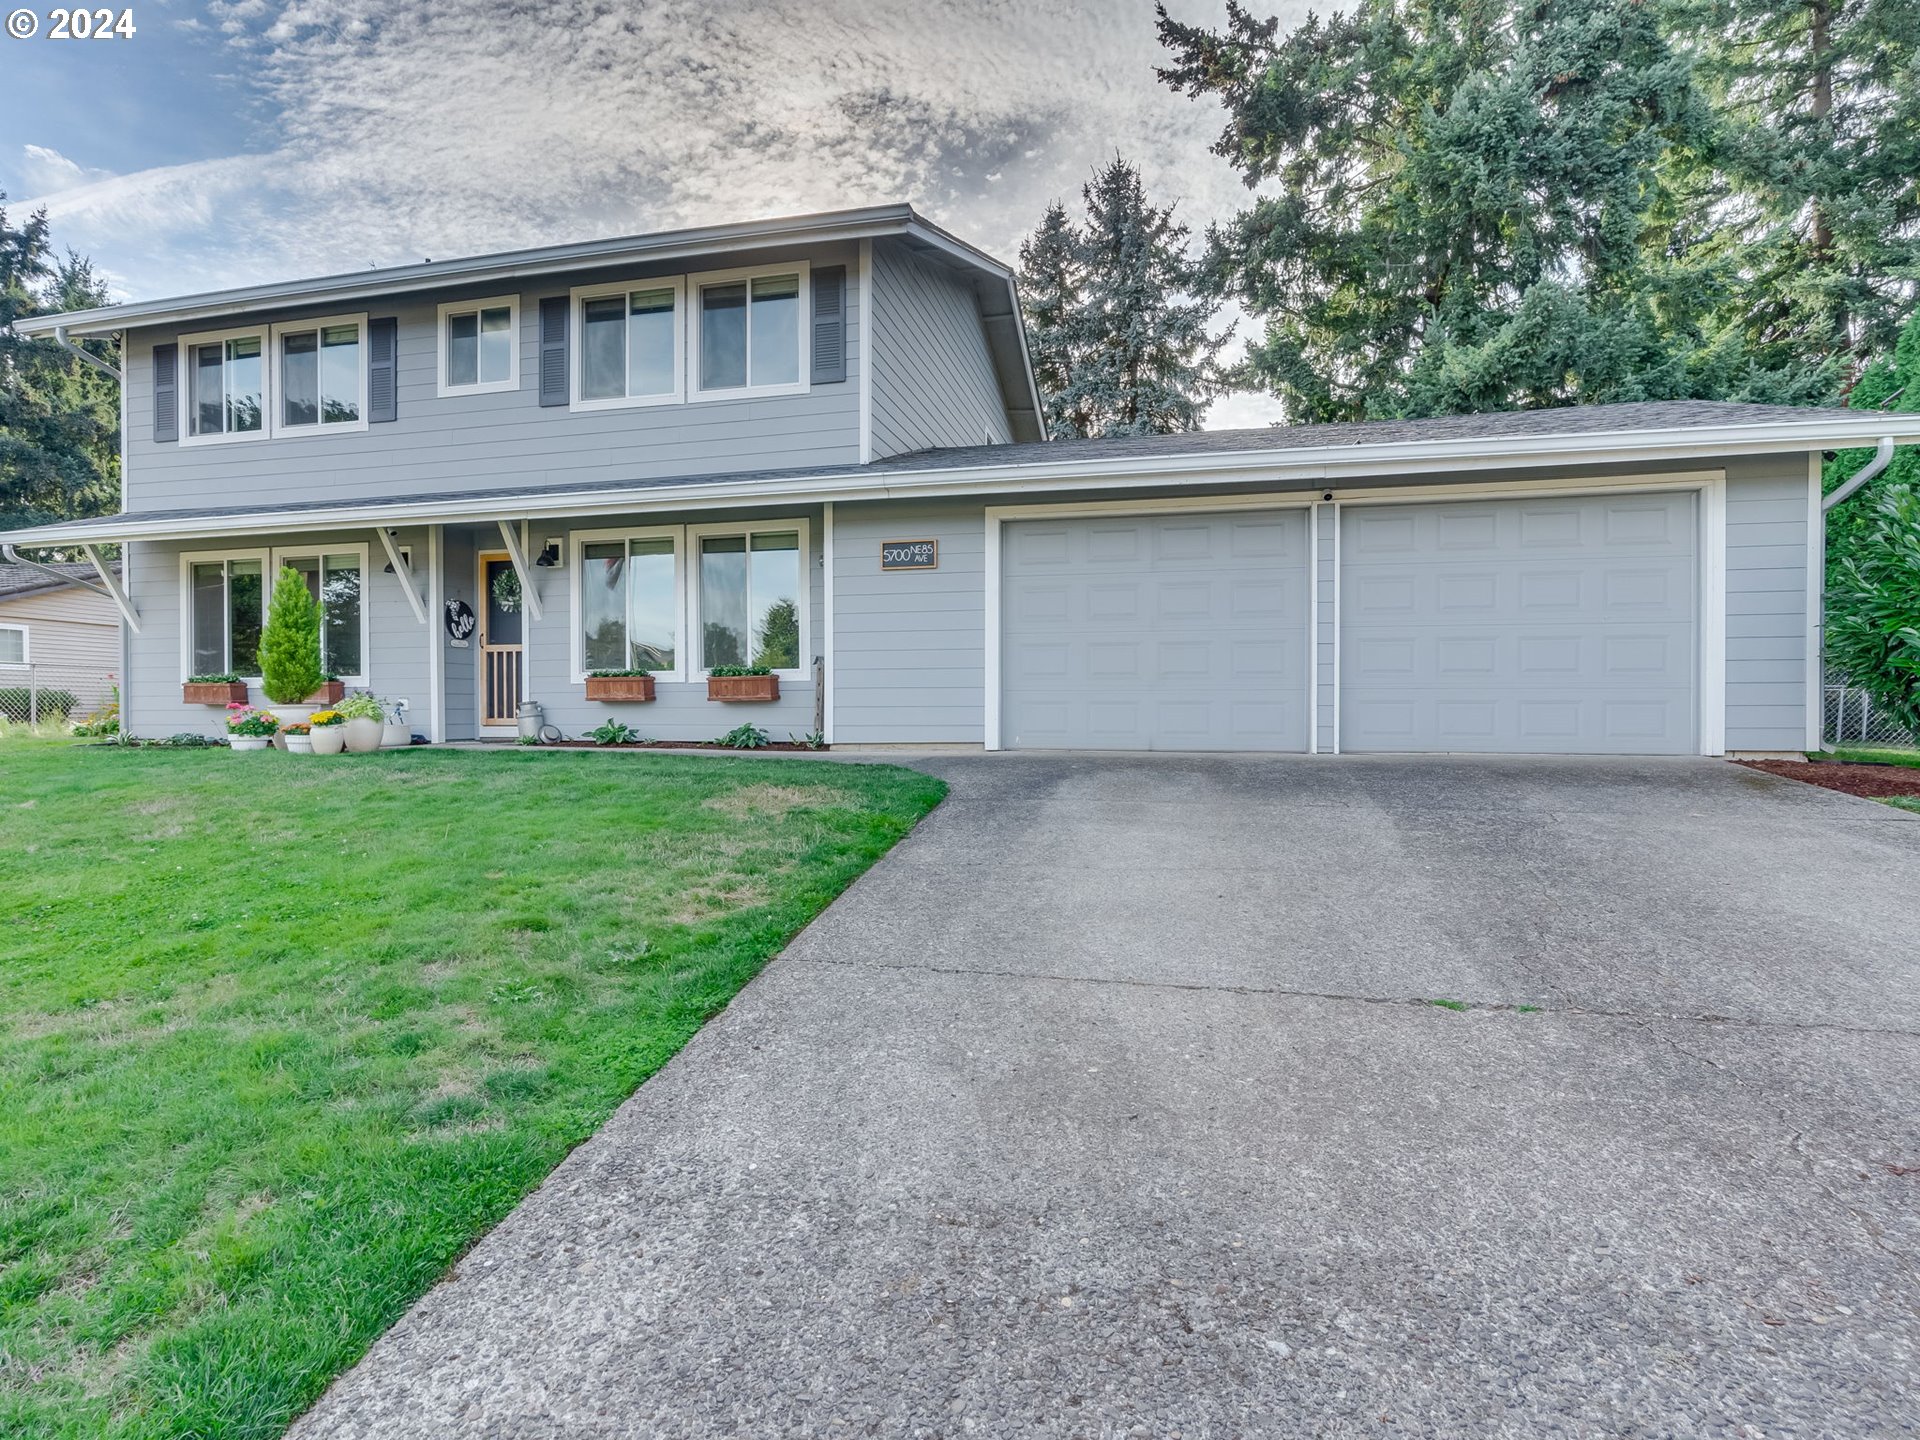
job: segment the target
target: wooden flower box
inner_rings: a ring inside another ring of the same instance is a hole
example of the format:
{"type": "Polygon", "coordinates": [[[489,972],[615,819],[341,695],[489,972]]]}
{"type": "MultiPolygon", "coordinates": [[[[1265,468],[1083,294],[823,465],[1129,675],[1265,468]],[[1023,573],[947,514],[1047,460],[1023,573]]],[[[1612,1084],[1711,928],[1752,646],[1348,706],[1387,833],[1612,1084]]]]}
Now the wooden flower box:
{"type": "Polygon", "coordinates": [[[635,703],[650,702],[655,699],[655,682],[651,675],[636,676],[589,676],[586,680],[586,698],[590,701],[609,703],[635,703]]]}
{"type": "Polygon", "coordinates": [[[183,682],[183,703],[223,707],[233,703],[246,704],[249,697],[247,684],[243,682],[231,683],[205,683],[183,682]]]}
{"type": "Polygon", "coordinates": [[[778,675],[708,676],[708,700],[727,702],[759,702],[778,701],[780,694],[778,675]]]}
{"type": "Polygon", "coordinates": [[[320,687],[307,697],[304,703],[325,708],[339,704],[345,697],[345,683],[338,680],[329,680],[322,683],[320,687]]]}

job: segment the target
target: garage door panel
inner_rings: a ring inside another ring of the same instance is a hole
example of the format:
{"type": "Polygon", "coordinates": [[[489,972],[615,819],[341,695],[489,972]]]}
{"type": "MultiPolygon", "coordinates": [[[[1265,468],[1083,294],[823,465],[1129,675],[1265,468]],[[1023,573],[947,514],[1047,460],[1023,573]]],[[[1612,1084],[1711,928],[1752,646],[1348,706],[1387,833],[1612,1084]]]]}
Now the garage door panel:
{"type": "Polygon", "coordinates": [[[1397,505],[1392,525],[1357,507],[1342,514],[1340,597],[1340,725],[1342,749],[1669,753],[1689,753],[1696,747],[1697,587],[1695,497],[1679,494],[1397,505]]]}
{"type": "Polygon", "coordinates": [[[1304,511],[1009,522],[1004,528],[1002,739],[1011,747],[1050,748],[1305,750],[1307,744],[1308,549],[1304,511]],[[1028,528],[1044,531],[1045,543],[1034,543],[1028,528]]]}

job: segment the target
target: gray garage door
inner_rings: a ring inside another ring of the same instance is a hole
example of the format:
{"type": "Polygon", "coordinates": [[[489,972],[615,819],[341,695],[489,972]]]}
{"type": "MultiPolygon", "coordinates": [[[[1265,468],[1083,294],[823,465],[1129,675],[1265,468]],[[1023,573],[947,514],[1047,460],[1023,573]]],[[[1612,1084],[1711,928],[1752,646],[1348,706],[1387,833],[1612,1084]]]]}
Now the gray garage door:
{"type": "Polygon", "coordinates": [[[1340,535],[1340,734],[1342,750],[1653,754],[1697,750],[1697,531],[1695,495],[1689,493],[1344,507],[1340,535]]]}
{"type": "Polygon", "coordinates": [[[1206,515],[1079,518],[1011,523],[1004,527],[1002,633],[1002,744],[1015,748],[1298,750],[1307,749],[1306,652],[1308,554],[1304,511],[1293,510],[1206,515]]]}

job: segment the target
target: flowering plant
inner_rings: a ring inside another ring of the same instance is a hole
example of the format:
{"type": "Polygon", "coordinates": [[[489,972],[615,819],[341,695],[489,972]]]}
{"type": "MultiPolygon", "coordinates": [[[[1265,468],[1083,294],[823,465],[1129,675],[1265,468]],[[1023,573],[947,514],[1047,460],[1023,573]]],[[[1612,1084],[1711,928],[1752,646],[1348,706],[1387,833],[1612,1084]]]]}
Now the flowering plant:
{"type": "Polygon", "coordinates": [[[310,724],[306,722],[292,722],[282,727],[281,733],[290,736],[301,736],[310,734],[310,724]]]}
{"type": "Polygon", "coordinates": [[[387,719],[387,710],[381,700],[368,692],[356,692],[347,697],[334,708],[345,719],[366,719],[383,722],[387,719]]]}
{"type": "Polygon", "coordinates": [[[337,710],[331,709],[323,709],[310,714],[307,724],[309,728],[324,728],[345,725],[347,717],[337,710]]]}
{"type": "Polygon", "coordinates": [[[280,728],[279,718],[271,712],[235,702],[228,705],[227,729],[230,735],[246,737],[271,738],[280,728]]]}

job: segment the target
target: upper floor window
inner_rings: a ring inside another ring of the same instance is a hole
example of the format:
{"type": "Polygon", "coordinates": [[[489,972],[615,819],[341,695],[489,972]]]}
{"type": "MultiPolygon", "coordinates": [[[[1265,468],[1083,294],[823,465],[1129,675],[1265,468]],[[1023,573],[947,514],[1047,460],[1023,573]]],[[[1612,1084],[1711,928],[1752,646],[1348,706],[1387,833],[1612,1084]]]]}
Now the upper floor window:
{"type": "Polygon", "coordinates": [[[805,392],[803,340],[809,325],[807,298],[808,266],[802,263],[778,268],[722,272],[692,277],[698,312],[694,335],[699,394],[704,398],[725,398],[738,395],[805,392]]]}
{"type": "Polygon", "coordinates": [[[282,431],[321,426],[363,427],[365,411],[364,319],[347,319],[300,326],[274,326],[281,405],[276,427],[282,431]]]}
{"type": "Polygon", "coordinates": [[[179,433],[186,443],[207,443],[279,435],[360,431],[367,427],[367,318],[359,314],[181,337],[186,373],[179,400],[185,417],[179,433]]]}
{"type": "Polygon", "coordinates": [[[185,393],[186,418],[185,435],[194,439],[238,437],[262,432],[265,418],[264,331],[187,337],[183,343],[188,372],[185,393]]]}
{"type": "Polygon", "coordinates": [[[475,301],[453,302],[439,306],[440,330],[439,388],[442,395],[517,390],[519,383],[518,298],[509,296],[475,301]]]}
{"type": "Polygon", "coordinates": [[[574,408],[601,408],[676,402],[684,392],[683,365],[682,283],[676,278],[611,286],[585,287],[573,291],[577,339],[574,351],[574,408]]]}

